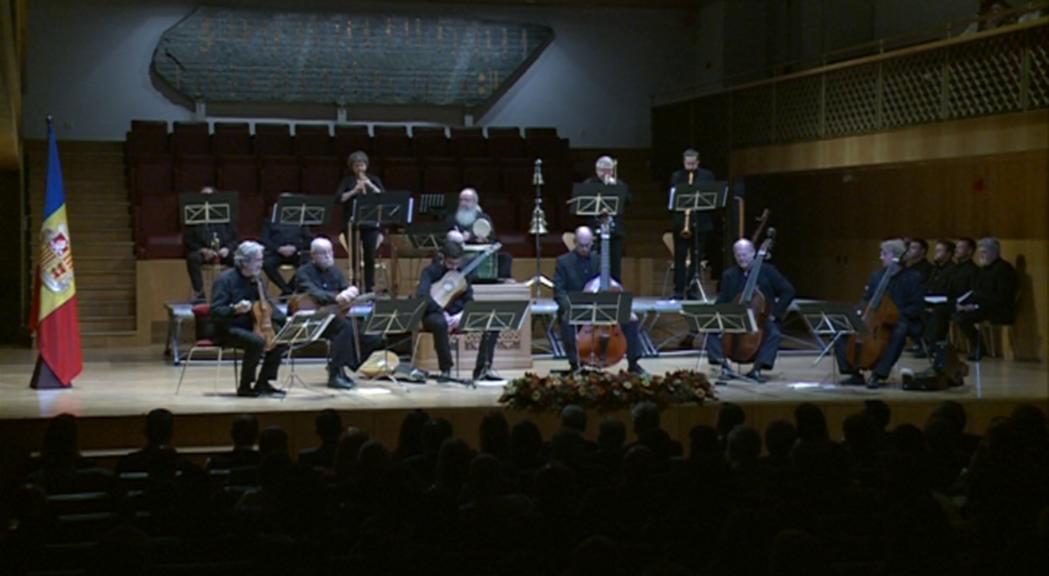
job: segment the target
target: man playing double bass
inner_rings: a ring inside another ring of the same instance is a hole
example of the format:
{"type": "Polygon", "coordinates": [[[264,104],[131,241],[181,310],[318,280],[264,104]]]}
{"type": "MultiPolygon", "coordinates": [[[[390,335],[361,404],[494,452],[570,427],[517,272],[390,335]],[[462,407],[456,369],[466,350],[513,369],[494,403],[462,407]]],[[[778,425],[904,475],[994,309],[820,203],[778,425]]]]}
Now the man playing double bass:
{"type": "MultiPolygon", "coordinates": [[[[768,381],[763,370],[771,370],[774,366],[782,336],[780,325],[796,293],[794,287],[774,266],[767,262],[763,262],[758,273],[757,285],[767,302],[771,303],[771,312],[763,328],[763,336],[751,370],[746,374],[746,378],[759,383],[768,381]]],[[[734,244],[733,249],[736,264],[725,270],[720,281],[717,303],[728,303],[735,302],[743,292],[751,273],[756,254],[754,245],[750,240],[740,239],[734,244]]],[[[706,337],[706,350],[710,365],[720,365],[722,376],[728,378],[736,376],[726,359],[726,352],[723,347],[722,335],[717,333],[708,333],[706,337]]]]}
{"type": "Polygon", "coordinates": [[[255,331],[256,320],[253,314],[253,306],[263,295],[270,304],[272,322],[276,331],[284,323],[285,317],[265,292],[265,283],[261,277],[264,249],[262,245],[252,241],[246,241],[239,244],[233,254],[234,268],[223,272],[213,284],[210,314],[215,321],[219,341],[230,344],[244,351],[237,395],[247,397],[263,395],[284,395],[284,391],[273,387],[270,382],[276,380],[284,349],[279,346],[266,350],[266,340],[255,331]],[[262,358],[263,364],[256,377],[256,368],[262,358]]]}
{"type": "MultiPolygon", "coordinates": [[[[348,307],[359,295],[358,288],[350,285],[342,271],[335,265],[332,242],[325,238],[315,238],[310,245],[310,262],[298,268],[295,278],[298,291],[309,298],[315,306],[331,306],[348,307]]],[[[328,387],[340,389],[352,389],[356,384],[343,370],[355,371],[364,357],[382,344],[377,338],[359,336],[353,321],[338,313],[328,326],[324,334],[331,342],[328,369],[328,387]],[[358,341],[361,349],[358,354],[358,341]]]]}
{"type": "MultiPolygon", "coordinates": [[[[600,273],[600,264],[592,255],[594,236],[590,228],[583,225],[575,230],[575,249],[557,258],[554,281],[554,296],[558,306],[558,315],[561,339],[572,371],[578,371],[580,366],[576,341],[576,328],[569,323],[569,293],[583,291],[588,282],[600,273]]],[[[628,371],[645,376],[646,372],[638,362],[641,356],[641,345],[636,321],[631,321],[620,325],[626,338],[627,346],[628,371]]]]}
{"type": "MultiPolygon", "coordinates": [[[[904,267],[902,262],[907,246],[902,239],[891,239],[881,243],[880,256],[882,267],[871,275],[868,281],[860,307],[864,309],[873,297],[885,274],[890,270],[895,273],[889,280],[881,306],[886,306],[885,298],[891,299],[899,313],[899,317],[890,334],[887,345],[881,352],[866,382],[867,388],[878,389],[886,379],[902,353],[908,336],[917,337],[921,335],[924,288],[921,273],[912,267],[904,267]]],[[[841,383],[849,385],[861,385],[865,382],[858,367],[851,365],[848,356],[849,339],[839,339],[834,347],[840,371],[849,376],[841,383]]]]}

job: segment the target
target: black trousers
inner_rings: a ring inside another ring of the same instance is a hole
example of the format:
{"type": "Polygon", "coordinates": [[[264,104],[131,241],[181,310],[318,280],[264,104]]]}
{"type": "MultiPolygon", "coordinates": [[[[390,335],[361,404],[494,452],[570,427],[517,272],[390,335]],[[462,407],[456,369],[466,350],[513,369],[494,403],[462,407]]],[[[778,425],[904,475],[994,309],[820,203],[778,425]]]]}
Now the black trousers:
{"type": "MultiPolygon", "coordinates": [[[[192,287],[194,294],[203,292],[204,288],[202,272],[202,268],[205,263],[204,257],[199,250],[192,250],[187,253],[186,258],[186,264],[192,287]]],[[[233,253],[231,249],[226,258],[220,259],[220,263],[225,266],[233,266],[233,253]]]]}
{"type": "Polygon", "coordinates": [[[291,265],[297,268],[302,262],[303,258],[301,253],[297,252],[291,256],[284,256],[274,251],[265,253],[263,264],[263,269],[266,275],[279,289],[282,295],[286,295],[291,294],[294,290],[294,277],[291,283],[285,281],[279,270],[280,265],[291,265]]]}
{"type": "Polygon", "coordinates": [[[674,295],[684,295],[686,290],[695,291],[695,287],[689,285],[695,274],[696,270],[704,255],[707,232],[698,232],[693,230],[694,237],[687,239],[680,236],[679,231],[675,231],[674,240],[674,295]],[[691,261],[686,268],[686,258],[691,254],[691,261]]]}
{"type": "Polygon", "coordinates": [[[622,265],[623,243],[623,236],[620,234],[612,234],[609,240],[609,262],[610,274],[613,279],[622,282],[622,265]]]}
{"type": "MultiPolygon", "coordinates": [[[[567,359],[574,370],[580,366],[576,341],[576,327],[568,322],[566,309],[559,307],[558,316],[560,335],[567,359]]],[[[636,321],[619,324],[626,338],[628,362],[632,367],[641,358],[641,345],[638,326],[636,321]]]]}
{"type": "Polygon", "coordinates": [[[979,339],[980,338],[977,327],[979,323],[989,320],[993,322],[995,320],[988,310],[982,309],[967,311],[958,311],[954,312],[951,318],[957,324],[964,335],[969,345],[970,353],[976,354],[978,349],[982,350],[979,339]]]}
{"type": "Polygon", "coordinates": [[[949,330],[950,320],[954,310],[954,303],[936,304],[925,310],[925,321],[923,338],[927,347],[930,348],[935,344],[947,340],[949,330]]]}
{"type": "MultiPolygon", "coordinates": [[[[443,312],[430,312],[422,318],[422,323],[425,328],[432,333],[435,351],[437,355],[439,368],[442,372],[450,370],[454,365],[450,345],[449,330],[443,312]]],[[[486,368],[490,367],[494,356],[495,347],[498,340],[498,332],[491,331],[483,333],[474,370],[475,376],[486,368]]]]}
{"type": "Polygon", "coordinates": [[[378,228],[359,228],[359,234],[362,248],[363,270],[364,281],[363,292],[373,292],[375,281],[375,268],[377,249],[377,243],[380,232],[378,228]]]}
{"type": "MultiPolygon", "coordinates": [[[[238,327],[230,327],[224,338],[224,342],[239,348],[243,351],[243,358],[240,376],[239,388],[244,389],[251,388],[253,381],[256,385],[277,379],[279,368],[283,355],[286,351],[285,347],[280,346],[268,351],[264,351],[265,341],[253,331],[238,327]],[[261,358],[262,366],[256,377],[256,371],[261,358]]],[[[274,320],[275,328],[279,329],[276,325],[278,321],[274,320]]]]}
{"type": "Polygon", "coordinates": [[[346,318],[335,317],[325,331],[324,337],[330,339],[329,375],[337,375],[342,368],[346,368],[352,371],[357,369],[364,359],[374,351],[382,346],[381,338],[374,336],[359,335],[354,328],[354,322],[346,318]],[[360,354],[358,354],[358,340],[360,344],[360,354]]]}
{"type": "MultiPolygon", "coordinates": [[[[765,323],[765,339],[761,344],[753,364],[754,368],[761,369],[773,369],[782,337],[781,330],[778,322],[773,319],[765,323]]],[[[714,365],[725,364],[725,354],[720,333],[707,333],[706,338],[706,348],[709,364],[714,365]]]]}

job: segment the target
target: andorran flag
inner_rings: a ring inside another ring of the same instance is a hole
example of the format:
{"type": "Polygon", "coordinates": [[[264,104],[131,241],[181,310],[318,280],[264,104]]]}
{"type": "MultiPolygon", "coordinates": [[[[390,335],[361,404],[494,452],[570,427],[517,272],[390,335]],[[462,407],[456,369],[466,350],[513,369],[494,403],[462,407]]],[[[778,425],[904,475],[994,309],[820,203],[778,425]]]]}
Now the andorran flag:
{"type": "Polygon", "coordinates": [[[39,356],[30,386],[39,389],[71,387],[73,380],[81,373],[83,364],[71,242],[67,220],[63,179],[54,130],[49,117],[48,122],[48,157],[43,219],[39,240],[38,262],[35,276],[33,306],[30,319],[31,329],[36,333],[39,356]]]}

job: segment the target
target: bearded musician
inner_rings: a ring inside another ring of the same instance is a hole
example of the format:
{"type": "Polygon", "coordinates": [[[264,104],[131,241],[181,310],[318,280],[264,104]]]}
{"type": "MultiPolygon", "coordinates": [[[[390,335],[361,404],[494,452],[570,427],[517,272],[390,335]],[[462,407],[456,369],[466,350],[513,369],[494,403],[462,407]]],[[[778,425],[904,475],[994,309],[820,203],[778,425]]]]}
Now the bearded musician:
{"type": "MultiPolygon", "coordinates": [[[[422,270],[416,295],[429,301],[422,320],[423,327],[432,333],[434,346],[440,370],[439,381],[452,381],[451,369],[454,365],[450,345],[449,333],[457,328],[462,320],[463,310],[467,302],[473,300],[473,290],[468,281],[467,289],[455,299],[450,302],[446,308],[441,308],[432,298],[430,292],[432,286],[440,281],[448,271],[458,271],[463,261],[464,250],[462,244],[448,239],[441,250],[441,257],[422,270]]],[[[489,331],[483,333],[473,374],[473,380],[499,380],[491,372],[492,361],[498,338],[498,331],[489,331]]]]}
{"type": "Polygon", "coordinates": [[[467,187],[460,192],[457,209],[449,218],[449,225],[451,230],[458,231],[466,244],[488,244],[495,241],[495,234],[491,217],[484,212],[479,203],[479,194],[475,189],[467,187]]]}
{"type": "MultiPolygon", "coordinates": [[[[382,183],[378,177],[368,173],[369,159],[366,153],[362,151],[356,151],[348,156],[347,164],[352,174],[343,178],[336,190],[336,199],[343,207],[344,231],[348,227],[353,215],[354,198],[362,195],[380,193],[385,191],[382,183]]],[[[381,230],[376,224],[358,224],[360,242],[362,247],[364,286],[365,292],[372,292],[374,285],[376,252],[381,241],[381,230]]]]}
{"type": "MultiPolygon", "coordinates": [[[[310,245],[310,262],[300,267],[296,273],[296,286],[300,293],[307,295],[319,306],[337,305],[347,309],[359,295],[358,289],[348,283],[342,271],[335,265],[332,242],[325,238],[315,238],[310,245]]],[[[329,324],[323,336],[331,341],[328,369],[328,386],[337,389],[352,389],[356,385],[346,371],[354,372],[360,364],[362,358],[381,346],[381,338],[357,335],[356,323],[339,313],[329,324]]]]}

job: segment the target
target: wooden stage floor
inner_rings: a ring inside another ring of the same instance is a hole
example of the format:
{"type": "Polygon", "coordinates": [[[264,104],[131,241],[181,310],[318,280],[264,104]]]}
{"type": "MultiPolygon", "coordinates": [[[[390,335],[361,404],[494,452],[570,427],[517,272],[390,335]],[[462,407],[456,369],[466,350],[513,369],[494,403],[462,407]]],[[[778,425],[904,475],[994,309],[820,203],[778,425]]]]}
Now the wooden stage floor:
{"type": "MultiPolygon", "coordinates": [[[[155,407],[165,407],[177,414],[222,414],[250,412],[315,411],[325,406],[348,411],[379,409],[404,410],[418,408],[497,408],[502,384],[467,389],[457,385],[431,383],[401,387],[381,382],[361,381],[355,391],[337,391],[324,388],[324,368],[320,363],[298,364],[296,368],[308,387],[295,386],[285,399],[264,398],[248,399],[235,397],[232,364],[219,367],[217,383],[215,365],[190,365],[179,396],[175,392],[181,368],[164,363],[159,346],[128,349],[88,349],[84,371],[71,390],[37,392],[28,388],[35,358],[33,350],[0,348],[0,419],[46,418],[66,411],[85,418],[140,415],[155,407]]],[[[720,399],[745,405],[755,403],[856,402],[877,397],[891,403],[930,402],[953,399],[968,403],[982,400],[1045,403],[1049,400],[1049,379],[1045,365],[990,359],[982,363],[979,387],[972,372],[965,386],[938,393],[907,392],[894,385],[874,392],[861,387],[836,386],[830,357],[814,368],[814,356],[781,356],[768,384],[733,383],[716,388],[720,399]]],[[[641,362],[653,374],[697,367],[696,357],[664,357],[641,362]]],[[[543,374],[566,366],[563,361],[537,360],[533,371],[543,374]]],[[[904,358],[901,365],[919,370],[926,365],[924,360],[904,358]]],[[[519,377],[524,371],[506,371],[503,377],[519,377]]],[[[281,370],[281,385],[288,371],[286,363],[281,370]]],[[[710,372],[704,359],[699,369],[710,372]]]]}

